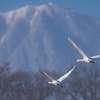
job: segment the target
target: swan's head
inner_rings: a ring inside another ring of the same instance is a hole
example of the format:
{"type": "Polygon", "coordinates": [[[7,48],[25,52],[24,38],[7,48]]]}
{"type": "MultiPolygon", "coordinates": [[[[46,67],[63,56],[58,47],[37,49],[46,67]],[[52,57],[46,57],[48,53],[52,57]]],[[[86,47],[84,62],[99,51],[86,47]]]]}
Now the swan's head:
{"type": "Polygon", "coordinates": [[[79,59],[75,62],[79,62],[80,60],[79,59]]]}
{"type": "Polygon", "coordinates": [[[49,81],[48,84],[49,84],[53,83],[49,81]]]}
{"type": "Polygon", "coordinates": [[[85,61],[82,59],[78,59],[76,62],[85,61]]]}
{"type": "Polygon", "coordinates": [[[79,62],[79,60],[75,61],[78,62],[79,62]]]}

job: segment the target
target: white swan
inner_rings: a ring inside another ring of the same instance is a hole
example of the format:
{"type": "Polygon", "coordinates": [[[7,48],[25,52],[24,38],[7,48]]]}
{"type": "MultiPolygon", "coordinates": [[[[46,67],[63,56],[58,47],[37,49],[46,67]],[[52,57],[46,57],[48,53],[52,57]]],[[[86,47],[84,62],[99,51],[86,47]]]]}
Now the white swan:
{"type": "Polygon", "coordinates": [[[61,83],[64,79],[68,77],[74,69],[76,67],[74,66],[70,71],[58,79],[56,80],[53,79],[40,69],[38,69],[41,73],[50,79],[50,80],[52,80],[47,83],[49,84],[57,85],[63,87],[63,85],[61,83]]]}
{"type": "Polygon", "coordinates": [[[95,56],[91,57],[87,57],[83,51],[77,47],[77,46],[69,37],[68,39],[70,43],[75,49],[76,50],[83,56],[83,59],[78,59],[77,62],[82,61],[89,63],[96,63],[96,61],[94,61],[94,58],[99,58],[100,56],[100,55],[95,56]]]}

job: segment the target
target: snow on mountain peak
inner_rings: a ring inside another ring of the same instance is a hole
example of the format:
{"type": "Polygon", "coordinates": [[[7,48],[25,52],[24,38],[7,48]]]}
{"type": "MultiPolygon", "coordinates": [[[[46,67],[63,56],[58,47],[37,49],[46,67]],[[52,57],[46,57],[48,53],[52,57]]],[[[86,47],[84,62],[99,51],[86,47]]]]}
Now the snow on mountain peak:
{"type": "Polygon", "coordinates": [[[100,33],[100,21],[99,19],[95,19],[87,16],[76,13],[71,10],[64,7],[60,6],[50,3],[39,6],[31,6],[29,5],[6,13],[0,14],[0,60],[0,64],[2,64],[2,61],[10,61],[12,69],[14,70],[19,68],[27,70],[31,69],[35,71],[37,67],[48,69],[62,69],[62,65],[65,69],[65,67],[69,61],[73,61],[77,58],[79,57],[79,56],[72,47],[69,43],[67,39],[68,37],[72,38],[73,41],[84,51],[90,56],[93,56],[90,54],[95,54],[99,52],[100,50],[99,51],[100,36],[99,31],[100,33]],[[83,48],[88,48],[86,51],[86,49],[83,48]],[[91,47],[91,51],[89,49],[90,49],[91,47]]]}
{"type": "Polygon", "coordinates": [[[53,3],[51,2],[47,3],[50,5],[53,5],[53,3]]]}

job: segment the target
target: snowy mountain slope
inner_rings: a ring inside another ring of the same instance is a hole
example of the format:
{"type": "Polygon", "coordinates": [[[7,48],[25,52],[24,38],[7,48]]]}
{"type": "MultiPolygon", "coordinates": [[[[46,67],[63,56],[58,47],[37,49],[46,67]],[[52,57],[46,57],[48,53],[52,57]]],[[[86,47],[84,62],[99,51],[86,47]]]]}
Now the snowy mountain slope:
{"type": "Polygon", "coordinates": [[[0,64],[2,64],[4,60],[5,61],[10,61],[12,69],[15,70],[20,68],[24,70],[31,70],[36,71],[38,67],[45,69],[55,69],[55,68],[59,70],[63,67],[67,66],[68,62],[75,61],[77,57],[78,58],[81,58],[81,55],[78,54],[69,43],[67,38],[70,37],[85,53],[89,56],[94,56],[92,55],[100,54],[100,45],[99,47],[100,39],[100,33],[99,35],[100,29],[100,19],[92,18],[75,12],[65,7],[60,6],[50,3],[40,6],[29,6],[29,5],[13,11],[5,13],[0,13],[0,60],[0,64]]]}

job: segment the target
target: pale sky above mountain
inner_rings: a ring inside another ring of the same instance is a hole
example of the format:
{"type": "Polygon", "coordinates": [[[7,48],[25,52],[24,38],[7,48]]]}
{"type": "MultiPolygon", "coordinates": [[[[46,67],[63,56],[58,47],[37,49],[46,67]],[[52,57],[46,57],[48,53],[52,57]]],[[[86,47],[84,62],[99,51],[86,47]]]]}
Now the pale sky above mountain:
{"type": "Polygon", "coordinates": [[[55,4],[61,5],[69,8],[76,12],[77,12],[93,17],[100,18],[100,12],[99,14],[100,10],[100,0],[0,0],[0,12],[6,12],[17,9],[24,6],[29,5],[37,6],[40,5],[46,4],[50,2],[54,3],[55,4]]]}

